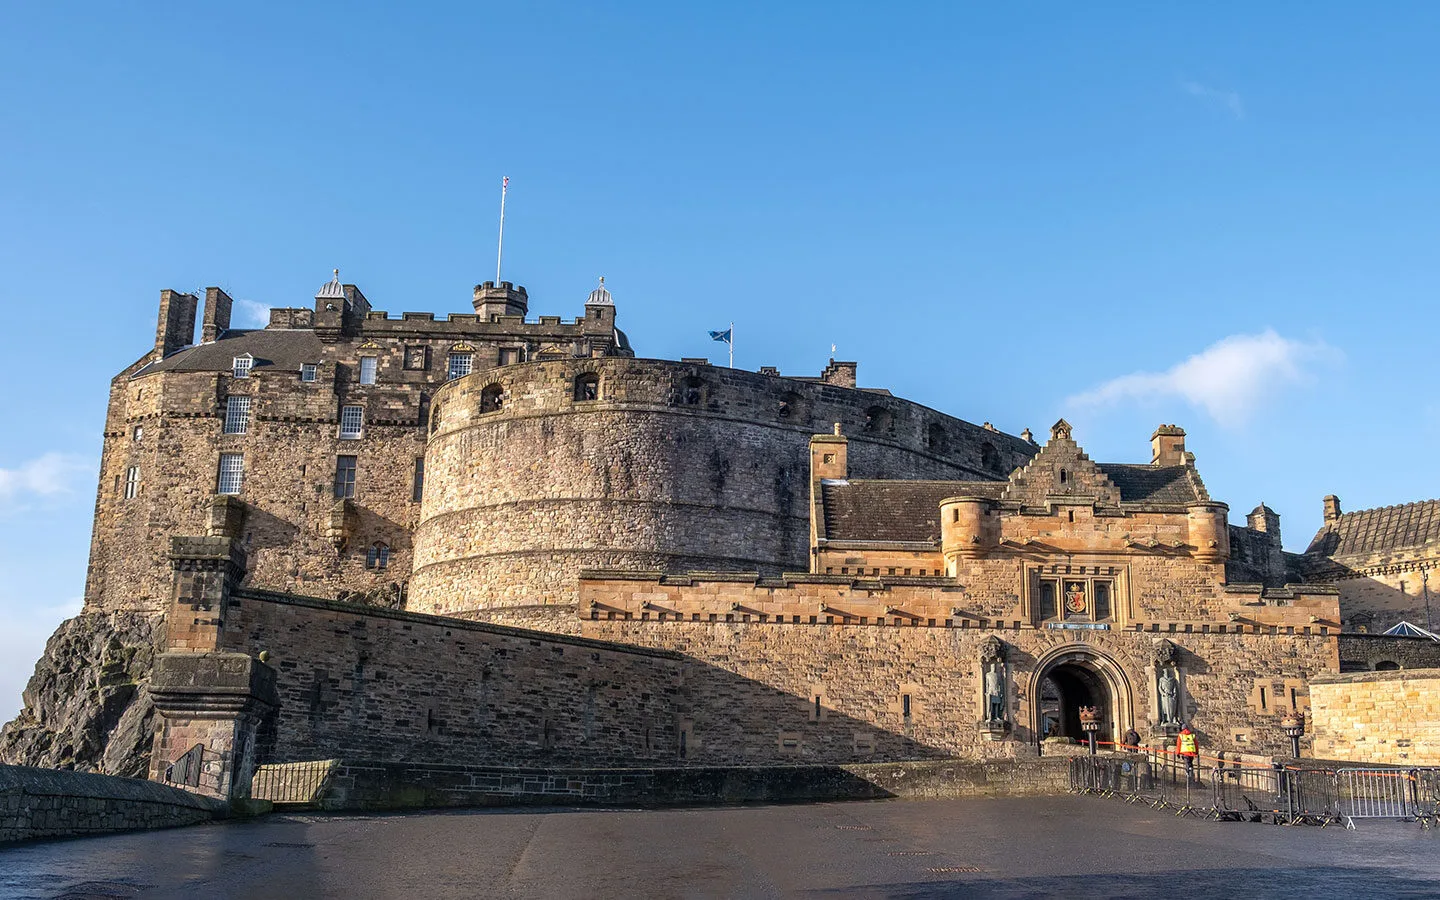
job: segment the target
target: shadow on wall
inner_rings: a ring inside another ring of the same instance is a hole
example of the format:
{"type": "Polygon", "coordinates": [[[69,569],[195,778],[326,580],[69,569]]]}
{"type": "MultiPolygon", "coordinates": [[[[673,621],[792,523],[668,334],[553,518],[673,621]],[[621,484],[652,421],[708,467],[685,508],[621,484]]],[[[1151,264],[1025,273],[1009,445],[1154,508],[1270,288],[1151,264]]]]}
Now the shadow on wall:
{"type": "Polygon", "coordinates": [[[823,698],[799,696],[678,653],[390,610],[365,610],[329,601],[239,590],[228,607],[223,649],[257,655],[265,651],[276,672],[280,706],[258,735],[262,763],[328,758],[396,763],[537,767],[833,764],[946,758],[950,752],[827,708],[823,698]]]}

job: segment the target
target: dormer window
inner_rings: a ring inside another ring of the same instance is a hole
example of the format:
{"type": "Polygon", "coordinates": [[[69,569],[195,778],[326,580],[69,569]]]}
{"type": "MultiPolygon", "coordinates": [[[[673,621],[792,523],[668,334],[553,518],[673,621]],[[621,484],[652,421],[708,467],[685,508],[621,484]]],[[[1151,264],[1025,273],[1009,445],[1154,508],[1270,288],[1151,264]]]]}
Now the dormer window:
{"type": "Polygon", "coordinates": [[[234,357],[232,361],[232,373],[234,378],[248,378],[252,369],[254,360],[249,354],[234,357]]]}
{"type": "Polygon", "coordinates": [[[318,365],[313,363],[304,363],[301,368],[301,382],[312,383],[317,380],[318,369],[318,365]]]}

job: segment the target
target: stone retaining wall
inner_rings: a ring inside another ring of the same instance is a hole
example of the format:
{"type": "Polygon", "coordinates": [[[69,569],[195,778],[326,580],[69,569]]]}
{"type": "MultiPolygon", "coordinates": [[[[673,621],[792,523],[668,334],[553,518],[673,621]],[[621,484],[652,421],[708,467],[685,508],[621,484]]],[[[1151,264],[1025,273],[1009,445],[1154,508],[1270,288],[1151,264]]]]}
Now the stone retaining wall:
{"type": "Polygon", "coordinates": [[[891,798],[934,799],[980,796],[1021,796],[1063,793],[1068,788],[1066,759],[980,762],[953,760],[861,765],[594,769],[528,769],[371,763],[341,764],[321,805],[329,809],[375,809],[533,805],[626,805],[665,806],[725,803],[854,800],[891,798]]]}
{"type": "Polygon", "coordinates": [[[67,837],[189,825],[223,816],[227,806],[223,803],[149,781],[69,771],[0,765],[0,844],[39,838],[67,837]]]}

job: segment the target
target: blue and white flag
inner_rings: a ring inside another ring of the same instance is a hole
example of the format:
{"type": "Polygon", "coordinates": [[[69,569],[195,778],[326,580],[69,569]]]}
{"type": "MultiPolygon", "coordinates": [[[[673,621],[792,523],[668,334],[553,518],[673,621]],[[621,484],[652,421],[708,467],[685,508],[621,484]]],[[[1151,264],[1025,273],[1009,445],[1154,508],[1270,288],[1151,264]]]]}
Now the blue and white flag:
{"type": "Polygon", "coordinates": [[[708,333],[712,340],[728,343],[732,343],[732,337],[733,325],[732,328],[721,331],[709,331],[708,333]]]}

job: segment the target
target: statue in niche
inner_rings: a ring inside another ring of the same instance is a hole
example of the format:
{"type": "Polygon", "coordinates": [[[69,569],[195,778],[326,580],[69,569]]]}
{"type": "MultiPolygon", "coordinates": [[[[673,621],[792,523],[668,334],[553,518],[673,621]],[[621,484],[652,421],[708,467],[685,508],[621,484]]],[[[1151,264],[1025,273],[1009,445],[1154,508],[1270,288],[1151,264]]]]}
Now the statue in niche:
{"type": "Polygon", "coordinates": [[[1157,681],[1157,692],[1161,725],[1174,725],[1179,724],[1178,706],[1179,694],[1179,682],[1173,666],[1168,666],[1160,670],[1157,681]]]}
{"type": "Polygon", "coordinates": [[[986,720],[991,723],[1002,724],[1008,722],[1006,696],[1007,680],[1005,667],[1006,647],[1004,643],[991,635],[981,646],[981,661],[984,673],[983,678],[983,686],[986,702],[986,720]]]}

